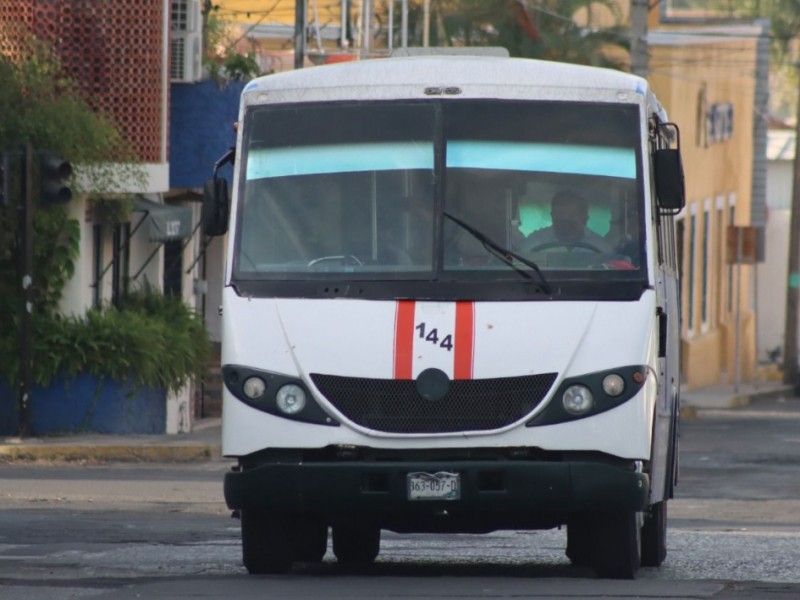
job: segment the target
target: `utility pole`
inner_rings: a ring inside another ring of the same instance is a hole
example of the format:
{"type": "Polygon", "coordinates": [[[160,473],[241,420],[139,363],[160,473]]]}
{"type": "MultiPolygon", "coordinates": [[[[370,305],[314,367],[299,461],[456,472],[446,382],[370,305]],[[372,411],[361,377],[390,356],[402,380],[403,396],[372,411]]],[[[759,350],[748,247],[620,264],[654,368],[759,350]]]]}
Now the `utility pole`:
{"type": "Polygon", "coordinates": [[[349,17],[348,0],[341,0],[340,17],[340,38],[339,42],[340,48],[344,50],[348,48],[348,23],[349,17]]]}
{"type": "Polygon", "coordinates": [[[405,50],[408,46],[408,29],[409,11],[408,0],[402,0],[401,11],[401,47],[405,50]]]}
{"type": "Polygon", "coordinates": [[[430,10],[431,12],[430,0],[424,0],[423,9],[423,47],[425,48],[429,47],[430,41],[430,10]]]}
{"type": "Polygon", "coordinates": [[[648,73],[648,53],[647,36],[648,14],[650,9],[649,4],[649,0],[632,0],[631,5],[631,48],[630,52],[631,60],[631,72],[635,75],[642,77],[646,77],[648,73]]]}
{"type": "Polygon", "coordinates": [[[30,408],[32,377],[32,333],[31,329],[33,269],[33,146],[27,142],[22,155],[22,202],[19,229],[19,236],[21,248],[20,257],[20,277],[22,289],[20,312],[20,353],[18,410],[19,418],[19,437],[26,437],[30,432],[30,408]]]}
{"type": "Polygon", "coordinates": [[[800,96],[797,105],[797,118],[795,142],[794,172],[789,237],[788,276],[786,299],[786,311],[784,337],[784,347],[783,382],[796,388],[798,384],[798,305],[800,282],[800,152],[798,146],[798,138],[800,138],[800,96]]]}
{"type": "Polygon", "coordinates": [[[360,53],[362,56],[369,57],[372,51],[372,24],[374,13],[374,9],[371,0],[362,0],[362,25],[363,29],[362,40],[362,44],[360,49],[360,53]]]}
{"type": "Polygon", "coordinates": [[[294,68],[299,69],[303,68],[306,54],[306,0],[296,0],[295,5],[295,19],[294,42],[294,68]]]}

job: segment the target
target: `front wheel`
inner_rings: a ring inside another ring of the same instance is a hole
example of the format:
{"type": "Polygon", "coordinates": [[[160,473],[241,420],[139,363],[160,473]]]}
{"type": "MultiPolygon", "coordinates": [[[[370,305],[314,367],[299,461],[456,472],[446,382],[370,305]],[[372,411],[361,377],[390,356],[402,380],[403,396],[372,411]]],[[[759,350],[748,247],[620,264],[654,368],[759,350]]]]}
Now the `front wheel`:
{"type": "Polygon", "coordinates": [[[597,514],[594,526],[594,541],[592,555],[592,567],[599,577],[614,579],[633,579],[641,565],[640,545],[641,533],[638,513],[634,511],[614,511],[597,514]]]}
{"type": "Polygon", "coordinates": [[[287,515],[275,515],[252,509],[243,509],[241,515],[242,553],[244,566],[250,574],[279,574],[289,572],[294,561],[294,548],[295,532],[292,519],[287,515]]]}
{"type": "Polygon", "coordinates": [[[578,517],[571,517],[567,525],[567,540],[566,555],[573,565],[578,566],[587,566],[591,565],[592,555],[592,549],[594,544],[593,533],[593,524],[589,517],[583,516],[578,517]]]}
{"type": "Polygon", "coordinates": [[[641,555],[642,565],[648,567],[659,567],[665,559],[667,554],[666,540],[667,532],[667,501],[664,500],[651,506],[649,513],[645,517],[641,539],[641,555]]]}
{"type": "Polygon", "coordinates": [[[296,528],[295,549],[295,558],[298,562],[321,563],[327,550],[328,530],[328,524],[320,519],[309,516],[305,516],[298,519],[296,528]]]}
{"type": "Polygon", "coordinates": [[[332,525],[332,541],[333,551],[339,563],[352,566],[369,564],[373,563],[379,554],[380,542],[380,529],[376,526],[365,524],[347,522],[332,525]]]}

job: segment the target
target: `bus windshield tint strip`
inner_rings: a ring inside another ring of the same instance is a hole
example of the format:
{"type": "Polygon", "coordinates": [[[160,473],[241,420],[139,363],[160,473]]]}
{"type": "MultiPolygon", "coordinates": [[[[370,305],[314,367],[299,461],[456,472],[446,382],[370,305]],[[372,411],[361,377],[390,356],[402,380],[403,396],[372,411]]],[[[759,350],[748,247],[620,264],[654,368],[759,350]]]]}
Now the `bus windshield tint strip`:
{"type": "Polygon", "coordinates": [[[567,173],[634,179],[636,175],[636,163],[634,150],[630,148],[599,146],[513,142],[461,141],[450,141],[447,146],[447,167],[456,168],[492,169],[538,172],[567,173]]]}
{"type": "Polygon", "coordinates": [[[433,144],[426,142],[387,142],[383,143],[307,146],[275,148],[266,148],[251,150],[248,158],[247,173],[247,180],[299,175],[330,173],[425,169],[433,169],[433,144]]]}

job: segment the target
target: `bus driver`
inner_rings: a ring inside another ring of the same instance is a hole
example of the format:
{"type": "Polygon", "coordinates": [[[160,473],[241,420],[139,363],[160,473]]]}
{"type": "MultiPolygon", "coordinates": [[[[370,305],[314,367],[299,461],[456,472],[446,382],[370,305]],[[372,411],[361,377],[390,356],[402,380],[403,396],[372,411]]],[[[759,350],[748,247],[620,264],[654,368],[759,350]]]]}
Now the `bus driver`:
{"type": "Polygon", "coordinates": [[[588,203],[584,197],[572,190],[561,190],[555,194],[551,202],[551,213],[552,225],[532,232],[523,243],[523,250],[529,252],[554,248],[576,248],[603,253],[608,253],[612,251],[607,241],[587,227],[589,215],[588,210],[588,203]]]}

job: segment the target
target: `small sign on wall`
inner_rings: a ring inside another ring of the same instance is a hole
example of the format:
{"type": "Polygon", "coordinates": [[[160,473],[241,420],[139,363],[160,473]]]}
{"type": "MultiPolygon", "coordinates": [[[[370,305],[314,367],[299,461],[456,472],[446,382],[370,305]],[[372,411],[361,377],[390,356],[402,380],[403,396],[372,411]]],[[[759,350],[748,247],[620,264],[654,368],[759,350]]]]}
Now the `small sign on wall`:
{"type": "Polygon", "coordinates": [[[731,225],[727,227],[726,236],[726,264],[756,264],[759,260],[759,245],[758,241],[759,237],[759,228],[754,226],[737,226],[731,225]]]}
{"type": "Polygon", "coordinates": [[[731,139],[733,132],[733,103],[716,103],[709,106],[706,115],[706,139],[709,144],[722,142],[731,139]]]}

